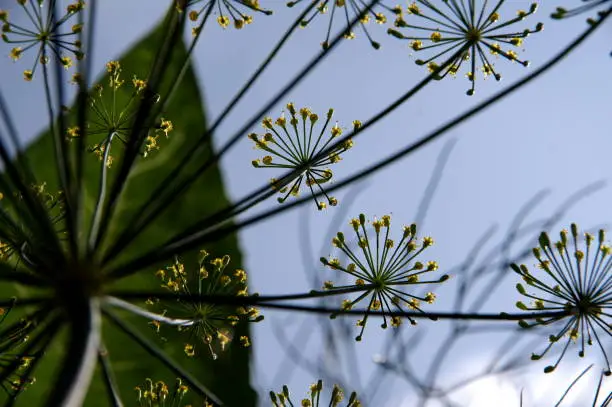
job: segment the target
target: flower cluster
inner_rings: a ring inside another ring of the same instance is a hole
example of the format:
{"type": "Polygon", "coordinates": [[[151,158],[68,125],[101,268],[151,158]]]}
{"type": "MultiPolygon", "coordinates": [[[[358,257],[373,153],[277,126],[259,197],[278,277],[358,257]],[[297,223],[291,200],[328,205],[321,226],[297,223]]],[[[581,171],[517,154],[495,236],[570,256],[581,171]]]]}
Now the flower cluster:
{"type": "Polygon", "coordinates": [[[609,342],[606,346],[601,340],[609,340],[612,335],[612,315],[609,311],[612,306],[612,248],[605,244],[605,234],[603,230],[599,231],[597,242],[593,235],[585,232],[584,237],[586,248],[583,250],[579,241],[581,237],[575,224],[571,224],[571,243],[567,230],[561,230],[559,241],[552,243],[546,233],[540,234],[539,247],[533,248],[533,253],[538,262],[539,273],[533,273],[524,265],[512,264],[512,269],[522,277],[528,287],[537,291],[530,292],[521,284],[517,284],[517,291],[532,301],[532,305],[528,306],[522,302],[517,302],[517,307],[526,311],[556,311],[562,314],[558,316],[537,319],[534,323],[519,321],[520,326],[526,328],[542,325],[546,326],[557,323],[561,327],[556,334],[549,337],[549,344],[542,353],[532,355],[532,360],[539,360],[562,338],[567,337],[563,350],[555,363],[546,367],[545,372],[551,372],[556,368],[571,344],[580,340],[579,356],[585,356],[585,344],[592,345],[594,339],[602,352],[607,366],[606,372],[610,375],[610,365],[605,349],[610,347],[609,342]]]}
{"type": "Polygon", "coordinates": [[[17,0],[18,4],[22,7],[32,26],[23,26],[10,21],[8,11],[0,9],[0,23],[2,23],[2,38],[4,42],[15,45],[10,52],[10,57],[15,61],[21,58],[24,53],[30,49],[38,47],[37,55],[32,68],[24,71],[24,77],[25,81],[31,81],[38,64],[47,64],[52,54],[66,68],[72,67],[73,59],[65,53],[74,55],[78,59],[82,59],[84,55],[80,49],[81,45],[78,35],[82,29],[82,24],[73,24],[69,31],[62,31],[63,26],[84,9],[84,2],[80,0],[68,5],[64,14],[58,19],[55,14],[56,0],[17,0]]]}
{"type": "MultiPolygon", "coordinates": [[[[373,9],[366,6],[363,1],[357,0],[323,0],[317,5],[316,5],[306,18],[300,22],[301,27],[306,27],[316,16],[328,13],[329,4],[331,8],[328,27],[325,40],[321,44],[324,50],[329,47],[329,41],[334,20],[334,17],[338,14],[344,15],[345,21],[345,26],[343,35],[345,39],[355,39],[355,34],[351,29],[351,20],[357,18],[360,25],[373,48],[378,49],[381,45],[372,39],[366,25],[372,20],[381,25],[387,23],[387,16],[382,12],[378,12],[373,9]]],[[[287,3],[287,7],[292,7],[304,1],[305,0],[292,0],[287,3]]],[[[384,9],[388,8],[380,3],[376,5],[384,9]]]]}
{"type": "MultiPolygon", "coordinates": [[[[199,345],[205,345],[209,350],[214,360],[218,357],[215,350],[216,344],[223,351],[233,338],[233,327],[242,322],[258,322],[263,319],[258,310],[252,307],[217,304],[200,297],[205,296],[248,296],[246,271],[239,269],[229,272],[226,268],[230,261],[229,255],[207,261],[209,254],[203,249],[200,253],[198,268],[188,273],[183,263],[176,259],[173,265],[157,271],[156,275],[162,281],[162,287],[178,295],[175,301],[163,301],[156,299],[149,299],[147,304],[158,308],[161,307],[166,321],[171,318],[180,331],[188,338],[184,346],[184,351],[187,356],[193,357],[200,353],[198,349],[199,345]]],[[[245,347],[251,346],[249,336],[241,336],[239,340],[241,345],[245,347]]],[[[151,322],[158,333],[163,322],[155,320],[151,322]]]]}
{"type": "MultiPolygon", "coordinates": [[[[184,385],[181,379],[177,378],[173,390],[171,391],[166,383],[162,381],[153,382],[150,378],[147,378],[142,386],[136,386],[135,389],[138,394],[139,407],[179,407],[183,406],[188,407],[187,405],[182,404],[182,400],[189,389],[186,385],[184,385]]],[[[212,407],[212,405],[205,401],[202,407],[212,407]]]]}
{"type": "MultiPolygon", "coordinates": [[[[356,340],[360,342],[371,311],[381,311],[383,318],[382,328],[387,328],[387,314],[396,311],[402,312],[406,308],[422,312],[420,305],[421,301],[432,304],[436,297],[431,291],[422,296],[406,292],[405,286],[421,284],[440,283],[449,279],[447,274],[436,280],[428,281],[420,281],[420,275],[438,270],[438,264],[434,261],[424,263],[414,260],[427,248],[434,244],[432,237],[424,237],[419,245],[416,224],[404,227],[402,238],[398,243],[391,239],[389,233],[391,218],[387,215],[373,221],[371,225],[374,230],[374,239],[369,235],[366,227],[367,221],[365,215],[361,214],[358,218],[354,218],[349,223],[355,233],[355,245],[359,248],[356,253],[350,246],[343,233],[339,232],[332,242],[348,259],[348,264],[343,265],[338,258],[327,259],[321,258],[322,263],[333,270],[338,270],[355,278],[354,284],[337,286],[331,281],[325,281],[324,289],[340,291],[357,288],[357,298],[343,301],[342,311],[349,310],[364,299],[369,298],[364,317],[356,323],[361,328],[356,340]]],[[[402,321],[399,316],[391,316],[392,327],[398,327],[402,321]]],[[[409,321],[414,325],[416,321],[408,316],[409,321]]]]}
{"type": "MultiPolygon", "coordinates": [[[[316,383],[311,385],[308,398],[302,399],[300,406],[305,407],[316,407],[323,406],[338,407],[345,399],[343,391],[338,385],[334,385],[330,396],[329,403],[320,404],[321,394],[323,387],[323,383],[321,379],[316,383]]],[[[270,398],[274,407],[284,407],[295,406],[291,400],[288,387],[285,385],[280,393],[270,392],[270,398]]],[[[362,405],[358,399],[356,393],[352,392],[345,404],[344,407],[361,407],[362,405]]]]}
{"type": "MultiPolygon", "coordinates": [[[[21,392],[37,380],[31,375],[33,368],[32,362],[38,354],[26,355],[20,353],[19,347],[28,341],[28,335],[36,328],[36,323],[27,319],[20,319],[20,320],[1,330],[0,331],[0,369],[4,375],[4,382],[0,384],[3,389],[12,397],[16,397],[21,392]]],[[[12,306],[0,308],[0,324],[4,323],[12,308],[12,306]]]]}
{"type": "MultiPolygon", "coordinates": [[[[212,8],[216,9],[218,13],[217,22],[221,27],[226,28],[233,22],[233,26],[237,29],[241,29],[246,25],[252,23],[253,17],[244,13],[242,10],[249,10],[258,12],[267,15],[273,14],[271,10],[261,8],[258,0],[193,0],[188,3],[188,7],[198,3],[203,3],[202,7],[197,10],[190,10],[188,16],[191,21],[197,21],[205,10],[212,8]]],[[[194,28],[192,32],[195,36],[198,32],[199,28],[194,28]]]]}
{"type": "MultiPolygon", "coordinates": [[[[315,127],[320,117],[305,107],[297,111],[292,102],[286,105],[290,114],[289,120],[283,114],[273,122],[272,118],[267,117],[261,122],[266,132],[261,138],[255,133],[248,134],[248,138],[254,142],[256,147],[270,153],[262,158],[252,161],[252,165],[257,168],[278,168],[294,170],[299,174],[287,182],[281,184],[279,180],[272,178],[270,182],[273,188],[279,191],[284,196],[277,198],[281,204],[291,195],[297,196],[303,184],[309,189],[319,210],[326,208],[328,204],[332,206],[337,205],[337,201],[334,197],[328,196],[322,185],[332,180],[333,172],[326,166],[340,162],[341,154],[353,146],[353,142],[349,139],[329,152],[322,154],[342,133],[342,128],[335,124],[325,135],[333,115],[333,109],[328,110],[324,125],[320,131],[315,132],[315,127]],[[316,197],[315,186],[322,192],[327,201],[317,201],[316,197]]],[[[357,130],[362,124],[356,119],[353,123],[353,130],[357,130]]]]}
{"type": "MultiPolygon", "coordinates": [[[[124,145],[133,129],[133,120],[139,103],[144,96],[147,85],[146,81],[134,76],[130,82],[131,91],[126,101],[121,96],[127,92],[122,92],[125,81],[121,76],[122,69],[119,61],[111,61],[106,64],[106,69],[108,76],[108,88],[111,94],[105,93],[105,87],[101,84],[95,85],[93,93],[89,99],[92,114],[88,124],[87,135],[103,139],[90,146],[90,151],[96,154],[100,160],[104,160],[106,166],[110,168],[113,162],[113,157],[110,153],[110,148],[114,139],[119,139],[124,145]]],[[[171,121],[161,118],[159,124],[146,136],[142,154],[145,158],[159,148],[159,137],[163,134],[166,138],[173,129],[173,125],[171,121]]],[[[67,128],[67,136],[69,140],[82,136],[82,130],[77,126],[67,128]]],[[[75,85],[81,82],[80,74],[75,74],[72,81],[75,85]]]]}
{"type": "Polygon", "coordinates": [[[466,77],[472,83],[467,95],[473,95],[475,91],[475,82],[477,74],[477,62],[484,77],[491,75],[497,80],[501,80],[501,76],[496,70],[487,53],[528,67],[528,61],[520,60],[517,53],[512,49],[521,47],[525,38],[531,34],[543,30],[543,24],[539,22],[533,30],[527,29],[507,32],[506,28],[525,19],[536,11],[538,5],[533,3],[528,11],[519,10],[514,18],[502,20],[499,11],[505,0],[498,0],[494,6],[488,8],[488,2],[482,2],[482,7],[478,9],[475,1],[445,1],[438,6],[427,0],[416,0],[406,9],[407,19],[405,19],[403,10],[398,7],[394,9],[397,15],[394,25],[398,29],[389,29],[388,33],[396,38],[408,40],[410,49],[416,52],[429,51],[434,55],[426,59],[417,59],[415,64],[426,65],[431,73],[437,72],[435,79],[442,79],[448,75],[455,76],[464,63],[469,65],[466,77]],[[403,33],[399,29],[407,29],[415,32],[403,33]]]}

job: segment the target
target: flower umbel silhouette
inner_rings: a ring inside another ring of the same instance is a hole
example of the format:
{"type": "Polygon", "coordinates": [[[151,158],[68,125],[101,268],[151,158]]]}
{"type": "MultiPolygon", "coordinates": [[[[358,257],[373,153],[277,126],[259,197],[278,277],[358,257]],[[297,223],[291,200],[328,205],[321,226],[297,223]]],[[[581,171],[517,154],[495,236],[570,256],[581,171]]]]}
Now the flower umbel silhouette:
{"type": "Polygon", "coordinates": [[[542,353],[532,355],[532,360],[538,360],[551,350],[554,344],[567,336],[563,350],[555,363],[546,367],[544,371],[548,373],[555,370],[571,344],[579,340],[580,344],[579,356],[585,356],[585,344],[590,346],[596,341],[604,357],[606,365],[606,374],[610,374],[610,364],[606,351],[605,341],[612,337],[612,315],[609,311],[612,307],[612,250],[605,242],[605,232],[600,229],[597,241],[594,236],[588,233],[584,233],[585,251],[580,247],[578,226],[571,224],[571,243],[566,229],[561,231],[559,241],[552,243],[546,233],[540,234],[539,247],[533,248],[533,253],[538,262],[538,268],[542,271],[532,274],[525,265],[512,264],[512,269],[521,276],[529,288],[533,288],[537,292],[531,293],[521,284],[517,284],[517,290],[524,296],[533,300],[533,305],[529,306],[519,301],[516,307],[529,311],[567,311],[567,315],[537,320],[532,323],[520,320],[519,325],[525,328],[553,324],[560,325],[559,331],[549,337],[549,344],[542,353]]]}
{"type": "Polygon", "coordinates": [[[519,10],[514,18],[502,21],[499,11],[505,0],[500,0],[492,7],[488,7],[488,2],[482,2],[482,8],[478,9],[475,1],[444,1],[438,6],[427,0],[418,0],[407,6],[407,18],[405,19],[401,8],[396,8],[397,17],[394,24],[399,29],[408,29],[407,35],[396,29],[389,29],[388,33],[397,38],[410,41],[409,46],[414,52],[433,51],[434,55],[426,59],[416,59],[416,64],[426,66],[433,74],[442,64],[441,59],[455,55],[450,62],[438,74],[436,79],[442,79],[448,75],[455,76],[464,63],[470,64],[466,76],[471,83],[468,95],[474,95],[478,62],[484,78],[492,74],[497,81],[501,80],[501,76],[496,70],[493,63],[487,55],[500,56],[509,61],[528,66],[528,61],[520,60],[516,52],[508,47],[517,48],[522,46],[524,38],[543,29],[543,23],[538,23],[534,29],[524,29],[520,31],[508,31],[504,29],[523,20],[537,11],[537,3],[532,4],[528,11],[519,10]]]}
{"type": "MultiPolygon", "coordinates": [[[[369,296],[366,314],[356,323],[361,328],[356,340],[361,340],[370,312],[381,310],[383,317],[382,329],[388,327],[386,312],[402,311],[404,307],[422,312],[420,302],[433,303],[436,297],[434,293],[429,292],[422,296],[414,293],[408,293],[405,287],[421,284],[441,283],[449,279],[447,274],[436,280],[428,281],[420,281],[420,275],[437,270],[438,264],[434,261],[430,261],[425,264],[419,261],[413,261],[426,249],[434,244],[432,237],[424,237],[420,245],[417,238],[417,224],[405,226],[402,237],[398,244],[391,239],[389,232],[391,219],[388,214],[372,222],[375,237],[369,236],[366,227],[367,219],[362,213],[358,218],[351,219],[350,223],[356,236],[355,244],[361,249],[356,253],[351,248],[343,233],[339,232],[332,242],[347,258],[348,264],[343,266],[338,258],[327,259],[321,258],[322,263],[333,270],[341,271],[355,278],[354,284],[337,286],[331,281],[326,281],[323,288],[329,291],[363,287],[363,292],[358,292],[357,298],[343,301],[342,310],[349,310],[369,296]]],[[[397,328],[402,322],[401,317],[393,316],[390,324],[397,328]]],[[[417,324],[413,318],[407,317],[412,324],[417,324]]]]}

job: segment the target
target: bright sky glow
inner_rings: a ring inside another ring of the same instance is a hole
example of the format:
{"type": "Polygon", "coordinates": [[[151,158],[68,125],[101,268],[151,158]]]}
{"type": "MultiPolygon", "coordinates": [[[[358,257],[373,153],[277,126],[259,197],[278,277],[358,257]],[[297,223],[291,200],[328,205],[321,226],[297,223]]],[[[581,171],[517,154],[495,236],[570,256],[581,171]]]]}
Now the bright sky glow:
{"type": "MultiPolygon", "coordinates": [[[[453,130],[443,139],[369,178],[357,197],[348,203],[340,226],[345,229],[349,218],[363,212],[372,217],[391,213],[398,227],[412,222],[439,152],[450,138],[457,141],[422,230],[437,241],[431,250],[442,270],[461,263],[479,237],[493,224],[499,225],[497,234],[486,243],[499,242],[521,206],[543,188],[552,191],[529,217],[530,222],[548,217],[570,194],[597,180],[610,181],[612,81],[612,60],[609,56],[612,25],[608,24],[548,75],[453,130]]],[[[475,97],[464,95],[468,82],[464,77],[435,83],[372,129],[363,133],[335,171],[342,178],[404,146],[540,66],[586,27],[582,17],[558,23],[547,18],[556,6],[571,0],[545,1],[532,21],[545,21],[545,30],[526,39],[524,56],[533,62],[529,70],[500,60],[504,81],[478,81],[475,97]]],[[[372,30],[384,46],[374,52],[363,38],[344,42],[321,67],[269,112],[276,118],[289,100],[322,114],[330,107],[335,107],[335,117],[347,128],[353,119],[366,120],[426,75],[424,67],[417,67],[405,44],[393,41],[381,30],[372,30]]],[[[388,333],[372,323],[353,355],[334,348],[315,328],[326,316],[315,317],[271,312],[254,330],[254,384],[261,395],[287,384],[300,395],[318,378],[319,366],[327,365],[359,390],[369,391],[366,385],[375,373],[371,356],[383,352],[388,333]],[[293,368],[278,334],[280,329],[314,367],[293,368]]],[[[329,276],[317,259],[333,252],[329,239],[324,239],[335,215],[341,213],[345,193],[339,193],[340,207],[323,213],[295,210],[243,231],[240,237],[253,290],[265,294],[308,292],[312,287],[309,273],[318,273],[322,280],[329,276]],[[305,217],[313,253],[298,241],[305,217]]],[[[263,1],[276,10],[272,17],[257,15],[253,23],[240,31],[211,26],[194,58],[211,118],[216,117],[294,19],[298,11],[284,8],[284,1],[263,1]]],[[[524,407],[549,405],[587,364],[572,349],[565,358],[580,363],[551,377],[542,375],[543,362],[534,363],[530,374],[481,379],[452,397],[472,407],[519,407],[519,388],[526,387],[524,407]]],[[[265,74],[216,134],[215,143],[219,146],[318,51],[328,20],[320,19],[306,29],[298,31],[265,74]]],[[[101,3],[94,66],[100,66],[126,49],[126,38],[134,39],[148,30],[162,14],[167,2],[144,0],[106,0],[101,3]]],[[[260,156],[246,137],[222,162],[230,197],[237,199],[268,180],[268,173],[251,168],[251,160],[260,156]]],[[[22,105],[13,108],[19,130],[28,141],[46,125],[42,93],[34,89],[41,84],[16,81],[1,82],[6,98],[19,94],[22,105]]],[[[574,221],[585,227],[609,224],[612,187],[608,186],[580,203],[555,226],[554,232],[574,221]]],[[[402,407],[414,407],[414,392],[403,380],[388,375],[379,394],[390,394],[391,403],[401,402],[402,407]]],[[[513,304],[520,298],[514,289],[517,280],[512,276],[487,304],[491,312],[516,311],[513,304]]],[[[591,374],[581,382],[563,406],[584,406],[599,375],[591,374]]],[[[404,333],[422,329],[434,349],[441,337],[435,329],[447,327],[445,321],[425,321],[415,328],[407,327],[404,333]]],[[[453,356],[488,348],[492,344],[482,335],[457,347],[453,356]]],[[[23,68],[5,58],[0,59],[1,76],[20,78],[23,68]]],[[[431,354],[420,350],[411,360],[421,373],[429,367],[431,354]]],[[[450,310],[453,304],[449,294],[430,309],[450,310]]],[[[508,12],[529,8],[531,1],[512,0],[508,12]]],[[[465,357],[450,358],[456,372],[461,373],[465,357]]],[[[458,284],[462,276],[454,276],[447,284],[458,284]]],[[[275,201],[262,204],[265,209],[277,205],[275,201]]],[[[523,359],[527,360],[532,349],[524,351],[523,359]]],[[[533,346],[545,347],[545,338],[533,346]]],[[[588,352],[599,355],[595,345],[588,352]]]]}

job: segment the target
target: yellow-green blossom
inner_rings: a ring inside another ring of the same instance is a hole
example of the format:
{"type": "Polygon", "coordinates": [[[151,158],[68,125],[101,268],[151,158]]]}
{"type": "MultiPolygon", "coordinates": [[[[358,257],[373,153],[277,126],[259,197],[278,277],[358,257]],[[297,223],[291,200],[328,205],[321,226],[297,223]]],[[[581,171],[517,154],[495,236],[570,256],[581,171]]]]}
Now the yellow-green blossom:
{"type": "MultiPolygon", "coordinates": [[[[138,401],[140,407],[190,407],[192,404],[185,404],[183,401],[184,396],[189,390],[188,386],[186,386],[180,378],[176,379],[174,387],[171,390],[168,385],[162,381],[158,381],[154,382],[151,378],[147,378],[143,385],[136,386],[134,389],[137,393],[138,401]]],[[[212,407],[212,405],[205,401],[204,404],[199,405],[203,407],[212,407]]]]}
{"type": "Polygon", "coordinates": [[[29,22],[25,24],[18,24],[9,18],[9,12],[5,10],[0,10],[0,22],[2,26],[2,38],[4,42],[13,45],[9,55],[15,61],[22,58],[23,54],[31,49],[36,49],[36,56],[31,69],[24,70],[24,80],[31,81],[39,63],[47,64],[52,56],[66,68],[72,67],[73,62],[70,56],[65,54],[70,54],[78,59],[82,59],[84,55],[81,49],[81,43],[77,36],[83,28],[81,24],[75,23],[68,29],[63,28],[71,21],[75,21],[74,16],[83,11],[84,5],[83,0],[78,0],[68,5],[63,14],[57,19],[53,18],[56,0],[17,0],[29,22]]]}
{"type": "MultiPolygon", "coordinates": [[[[122,76],[122,69],[119,61],[111,61],[106,64],[106,70],[108,77],[108,85],[97,84],[89,98],[89,103],[91,110],[86,135],[88,141],[93,143],[89,148],[101,161],[105,160],[106,167],[112,167],[113,157],[107,150],[114,140],[118,140],[125,144],[133,130],[133,119],[146,92],[147,82],[133,75],[126,86],[126,81],[122,76]],[[130,88],[129,92],[122,91],[125,86],[130,88]],[[129,98],[124,96],[129,93],[129,98]]],[[[154,128],[150,129],[145,137],[141,153],[143,157],[147,157],[159,149],[159,136],[164,135],[166,139],[173,128],[172,122],[162,117],[154,128]]],[[[72,126],[67,129],[67,140],[82,136],[81,130],[76,126],[72,126]]],[[[81,80],[79,76],[73,76],[73,83],[78,84],[81,80]]],[[[154,102],[159,100],[155,95],[154,102]]]]}
{"type": "MultiPolygon", "coordinates": [[[[329,15],[329,22],[325,39],[321,44],[324,50],[328,48],[335,16],[340,14],[344,17],[345,23],[343,35],[345,39],[354,39],[356,35],[351,28],[351,20],[358,18],[358,23],[374,49],[378,49],[381,45],[373,40],[366,26],[371,20],[381,25],[387,23],[387,18],[384,12],[376,11],[381,9],[390,12],[390,8],[380,3],[369,9],[364,2],[359,0],[321,0],[308,14],[306,18],[300,22],[300,26],[305,27],[309,25],[311,21],[319,15],[329,15]]],[[[308,0],[292,0],[287,3],[288,8],[303,2],[308,3],[308,0]]]]}
{"type": "MultiPolygon", "coordinates": [[[[241,29],[246,25],[251,24],[253,20],[252,16],[243,12],[249,10],[268,15],[272,14],[272,10],[261,8],[259,0],[193,0],[188,2],[186,9],[190,20],[196,22],[202,15],[207,13],[209,9],[212,13],[216,14],[216,22],[223,28],[227,28],[231,22],[235,29],[241,29]],[[188,8],[199,3],[203,5],[198,8],[189,10],[188,8]]],[[[193,35],[197,34],[199,28],[194,28],[193,35]]]]}
{"type": "MultiPolygon", "coordinates": [[[[247,296],[247,275],[244,270],[238,269],[231,271],[227,269],[230,259],[228,255],[208,261],[208,253],[202,249],[197,268],[191,268],[187,270],[182,262],[176,259],[174,264],[156,272],[156,276],[160,279],[162,287],[177,295],[177,300],[149,300],[147,304],[161,310],[164,317],[174,319],[175,324],[186,339],[183,348],[184,353],[191,358],[202,353],[200,347],[204,346],[215,360],[217,357],[216,349],[225,350],[227,346],[233,339],[235,326],[242,322],[260,322],[263,318],[255,307],[225,305],[199,299],[180,298],[179,295],[188,296],[192,295],[197,296],[214,295],[247,296]]],[[[240,344],[245,347],[250,346],[250,341],[248,337],[239,337],[240,344]]],[[[158,332],[165,321],[153,321],[152,325],[158,332]]]]}
{"type": "MultiPolygon", "coordinates": [[[[269,117],[264,118],[262,125],[266,132],[261,137],[254,133],[249,134],[248,138],[255,143],[255,147],[269,153],[260,159],[253,160],[252,165],[257,168],[277,168],[297,171],[299,175],[283,184],[273,177],[270,182],[273,188],[284,195],[277,200],[282,203],[291,195],[297,196],[301,187],[306,186],[312,194],[319,210],[324,209],[328,204],[332,206],[337,205],[337,200],[326,193],[322,186],[332,179],[333,173],[327,166],[335,164],[341,160],[341,154],[353,146],[351,139],[322,156],[320,155],[340,137],[343,131],[341,127],[336,124],[327,131],[333,115],[333,109],[328,110],[323,127],[318,131],[314,131],[320,117],[307,108],[296,109],[292,102],[286,106],[290,117],[286,117],[284,113],[274,121],[269,117]],[[315,187],[325,196],[327,202],[323,201],[317,201],[315,187]]],[[[353,121],[353,131],[361,127],[361,122],[353,121]]]]}

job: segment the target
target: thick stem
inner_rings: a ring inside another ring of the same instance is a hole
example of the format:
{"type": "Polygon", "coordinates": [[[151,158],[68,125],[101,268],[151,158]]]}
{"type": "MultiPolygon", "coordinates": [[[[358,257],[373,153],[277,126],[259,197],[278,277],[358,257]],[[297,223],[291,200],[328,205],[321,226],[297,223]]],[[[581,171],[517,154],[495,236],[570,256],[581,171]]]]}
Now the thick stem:
{"type": "Polygon", "coordinates": [[[101,337],[101,321],[99,301],[96,297],[86,298],[73,297],[66,303],[66,308],[70,322],[69,342],[65,356],[52,391],[46,403],[47,406],[70,407],[77,407],[82,406],[95,369],[101,337]]]}

